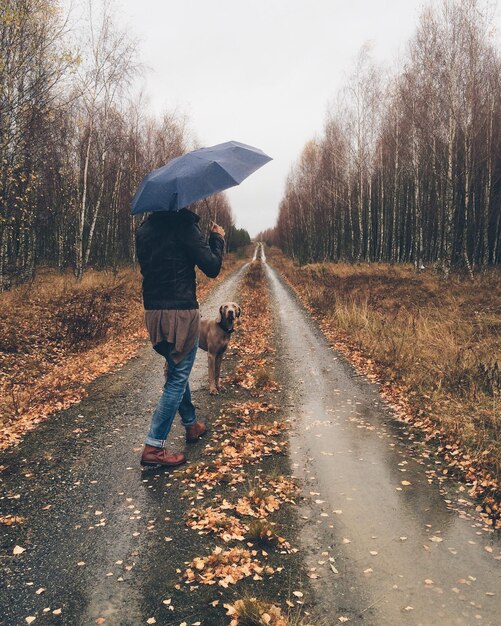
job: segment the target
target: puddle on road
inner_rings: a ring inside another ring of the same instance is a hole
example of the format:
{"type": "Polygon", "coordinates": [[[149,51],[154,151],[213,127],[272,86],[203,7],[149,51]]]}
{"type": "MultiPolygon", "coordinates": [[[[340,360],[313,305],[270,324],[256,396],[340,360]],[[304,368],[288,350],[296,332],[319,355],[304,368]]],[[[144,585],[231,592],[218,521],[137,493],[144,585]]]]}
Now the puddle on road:
{"type": "Polygon", "coordinates": [[[324,617],[330,623],[338,623],[339,617],[348,617],[351,623],[444,625],[499,624],[500,592],[499,543],[495,543],[492,532],[476,519],[462,519],[446,500],[437,482],[431,479],[432,466],[411,455],[404,426],[396,423],[390,412],[385,408],[376,386],[355,373],[342,359],[338,358],[273,271],[268,266],[268,275],[280,315],[279,325],[292,403],[295,407],[295,427],[291,435],[291,453],[296,475],[304,481],[304,494],[307,500],[300,513],[304,522],[302,537],[309,567],[318,577],[311,581],[324,617]]]}

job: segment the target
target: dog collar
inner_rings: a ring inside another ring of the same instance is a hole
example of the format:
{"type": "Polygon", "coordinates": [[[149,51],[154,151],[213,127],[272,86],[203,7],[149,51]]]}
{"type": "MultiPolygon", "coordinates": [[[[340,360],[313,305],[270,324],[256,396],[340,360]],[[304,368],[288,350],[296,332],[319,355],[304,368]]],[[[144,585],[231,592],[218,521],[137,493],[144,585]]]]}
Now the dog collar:
{"type": "Polygon", "coordinates": [[[234,332],[234,329],[228,329],[223,326],[221,322],[219,322],[218,325],[226,334],[230,334],[234,332]]]}

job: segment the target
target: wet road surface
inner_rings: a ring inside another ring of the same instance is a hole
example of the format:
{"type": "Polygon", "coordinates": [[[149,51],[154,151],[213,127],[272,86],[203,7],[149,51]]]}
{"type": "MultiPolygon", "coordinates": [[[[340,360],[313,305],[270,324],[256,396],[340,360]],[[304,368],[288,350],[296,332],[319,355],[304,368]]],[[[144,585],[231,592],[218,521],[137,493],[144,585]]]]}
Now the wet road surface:
{"type": "Polygon", "coordinates": [[[321,576],[312,584],[322,616],[327,624],[341,623],[346,617],[352,624],[431,626],[470,626],[474,624],[501,625],[501,581],[500,543],[480,522],[455,512],[435,480],[430,483],[432,467],[411,456],[404,428],[393,420],[391,413],[383,404],[376,386],[357,374],[344,360],[331,349],[306,312],[269,266],[267,270],[277,313],[277,331],[281,343],[280,350],[289,382],[289,402],[295,425],[291,433],[291,454],[296,475],[305,481],[304,494],[307,499],[300,513],[303,519],[302,543],[309,567],[316,567],[321,576]]]}
{"type": "MultiPolygon", "coordinates": [[[[7,467],[2,473],[0,504],[2,515],[12,514],[24,517],[26,522],[15,527],[1,527],[0,596],[0,624],[8,626],[25,625],[25,617],[36,616],[35,624],[89,625],[104,617],[107,625],[138,626],[156,613],[158,624],[178,624],[183,620],[175,613],[158,618],[158,605],[180,579],[176,569],[183,560],[192,558],[192,547],[182,517],[176,516],[176,496],[171,493],[169,473],[140,470],[139,458],[152,411],[158,399],[163,382],[162,359],[147,345],[119,371],[102,377],[89,386],[89,394],[81,403],[53,416],[35,431],[28,433],[21,444],[0,456],[0,463],[7,467]],[[14,545],[25,547],[25,552],[13,557],[14,545]],[[171,558],[169,543],[174,536],[176,555],[171,558]]],[[[195,403],[201,417],[209,416],[213,402],[207,394],[207,375],[206,354],[200,350],[190,381],[195,403]]],[[[201,308],[202,315],[215,318],[221,302],[233,300],[245,265],[213,291],[201,308]]],[[[184,451],[184,430],[177,417],[169,439],[172,448],[184,451]]],[[[201,448],[195,443],[186,454],[192,462],[197,460],[201,448]]]]}

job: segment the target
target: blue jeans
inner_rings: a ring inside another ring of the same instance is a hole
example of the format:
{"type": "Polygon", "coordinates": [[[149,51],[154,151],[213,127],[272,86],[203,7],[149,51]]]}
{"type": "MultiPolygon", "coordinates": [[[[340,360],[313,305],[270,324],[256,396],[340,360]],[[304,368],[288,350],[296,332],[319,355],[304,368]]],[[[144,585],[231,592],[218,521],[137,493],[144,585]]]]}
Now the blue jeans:
{"type": "Polygon", "coordinates": [[[198,338],[193,348],[187,356],[180,362],[176,364],[171,357],[172,344],[168,344],[165,356],[168,366],[167,378],[162,395],[152,416],[149,433],[145,441],[147,445],[163,448],[177,411],[179,411],[183,425],[187,427],[193,425],[196,421],[195,407],[192,403],[188,379],[194,363],[198,345],[198,338]]]}

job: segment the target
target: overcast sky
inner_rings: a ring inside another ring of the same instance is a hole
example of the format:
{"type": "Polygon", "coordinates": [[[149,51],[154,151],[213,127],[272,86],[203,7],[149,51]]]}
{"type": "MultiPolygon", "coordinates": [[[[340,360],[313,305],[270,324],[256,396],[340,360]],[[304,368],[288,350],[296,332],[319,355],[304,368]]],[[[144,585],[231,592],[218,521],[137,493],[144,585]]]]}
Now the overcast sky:
{"type": "Polygon", "coordinates": [[[259,147],[275,159],[228,193],[238,227],[246,227],[252,236],[263,229],[274,225],[287,174],[306,142],[321,133],[328,105],[347,79],[361,46],[370,41],[374,59],[390,68],[405,54],[406,44],[413,33],[422,7],[429,3],[421,0],[115,0],[121,11],[120,21],[126,24],[139,40],[141,61],[147,66],[145,88],[154,112],[175,108],[186,114],[201,145],[211,145],[230,140],[236,140],[259,147]]]}

